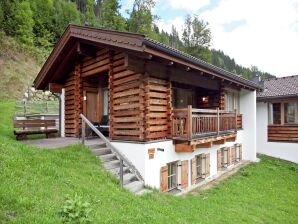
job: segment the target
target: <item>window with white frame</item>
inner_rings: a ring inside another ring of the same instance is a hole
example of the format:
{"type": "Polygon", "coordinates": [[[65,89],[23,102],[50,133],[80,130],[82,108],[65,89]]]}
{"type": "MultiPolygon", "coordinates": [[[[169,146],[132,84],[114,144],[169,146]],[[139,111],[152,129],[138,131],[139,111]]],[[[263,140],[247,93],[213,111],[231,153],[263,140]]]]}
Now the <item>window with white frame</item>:
{"type": "Polygon", "coordinates": [[[177,162],[173,162],[168,164],[168,189],[171,190],[176,188],[177,186],[177,162]]]}
{"type": "Polygon", "coordinates": [[[238,110],[237,111],[238,113],[240,109],[239,94],[239,92],[233,91],[227,91],[225,94],[225,101],[224,99],[225,105],[225,110],[230,111],[238,110]]]}

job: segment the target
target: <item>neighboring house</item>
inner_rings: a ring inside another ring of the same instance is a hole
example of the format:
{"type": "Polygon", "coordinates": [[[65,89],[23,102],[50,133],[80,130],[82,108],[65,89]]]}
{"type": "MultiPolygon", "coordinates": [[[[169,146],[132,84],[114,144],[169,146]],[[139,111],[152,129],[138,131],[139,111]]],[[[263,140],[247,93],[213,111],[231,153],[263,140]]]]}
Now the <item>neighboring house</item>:
{"type": "Polygon", "coordinates": [[[298,163],[298,75],[294,76],[291,76],[266,80],[264,82],[264,91],[257,93],[257,152],[298,163]]]}
{"type": "Polygon", "coordinates": [[[162,191],[169,191],[173,189],[188,189],[202,180],[214,178],[226,168],[244,160],[256,161],[256,91],[260,88],[257,84],[200,60],[175,49],[171,48],[139,34],[69,25],[41,70],[34,82],[36,88],[62,92],[62,135],[80,137],[81,124],[80,113],[84,114],[92,123],[100,123],[103,116],[109,116],[109,138],[112,144],[120,150],[132,163],[139,171],[147,185],[158,188],[162,191]]]}

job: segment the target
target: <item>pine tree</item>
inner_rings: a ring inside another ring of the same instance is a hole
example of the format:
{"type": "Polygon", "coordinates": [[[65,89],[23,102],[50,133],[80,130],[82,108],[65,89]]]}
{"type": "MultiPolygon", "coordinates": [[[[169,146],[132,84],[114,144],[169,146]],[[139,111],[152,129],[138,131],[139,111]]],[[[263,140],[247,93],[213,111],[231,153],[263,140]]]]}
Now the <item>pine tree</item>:
{"type": "Polygon", "coordinates": [[[120,11],[121,6],[119,2],[119,0],[104,0],[101,2],[100,17],[100,24],[101,26],[106,28],[124,31],[126,28],[126,26],[124,18],[121,16],[120,11]]]}

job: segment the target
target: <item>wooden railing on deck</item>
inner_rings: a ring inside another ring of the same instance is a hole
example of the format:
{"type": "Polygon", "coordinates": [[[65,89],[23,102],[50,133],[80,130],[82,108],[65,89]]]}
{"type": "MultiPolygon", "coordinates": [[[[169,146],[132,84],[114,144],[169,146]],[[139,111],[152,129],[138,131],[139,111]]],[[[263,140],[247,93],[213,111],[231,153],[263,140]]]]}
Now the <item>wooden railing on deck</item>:
{"type": "Polygon", "coordinates": [[[173,109],[173,124],[172,135],[174,139],[188,140],[189,141],[196,138],[200,138],[206,136],[216,136],[224,133],[231,132],[236,132],[238,128],[242,128],[242,116],[239,116],[236,111],[234,112],[227,111],[216,109],[218,110],[200,109],[195,109],[188,105],[188,108],[182,109],[173,109]]]}

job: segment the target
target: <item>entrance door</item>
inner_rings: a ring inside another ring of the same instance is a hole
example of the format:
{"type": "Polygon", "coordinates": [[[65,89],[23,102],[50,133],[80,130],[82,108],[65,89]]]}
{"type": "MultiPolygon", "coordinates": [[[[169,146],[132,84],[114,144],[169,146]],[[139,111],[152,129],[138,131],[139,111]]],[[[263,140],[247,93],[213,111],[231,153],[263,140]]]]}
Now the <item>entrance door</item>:
{"type": "Polygon", "coordinates": [[[86,115],[89,120],[93,122],[99,122],[98,99],[98,94],[94,92],[86,92],[86,115]]]}

